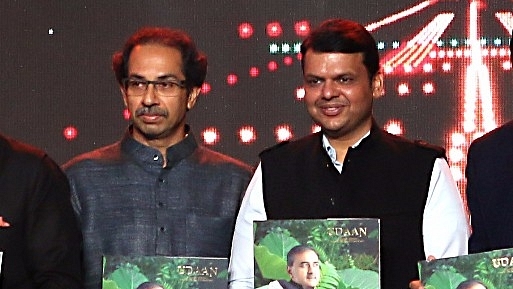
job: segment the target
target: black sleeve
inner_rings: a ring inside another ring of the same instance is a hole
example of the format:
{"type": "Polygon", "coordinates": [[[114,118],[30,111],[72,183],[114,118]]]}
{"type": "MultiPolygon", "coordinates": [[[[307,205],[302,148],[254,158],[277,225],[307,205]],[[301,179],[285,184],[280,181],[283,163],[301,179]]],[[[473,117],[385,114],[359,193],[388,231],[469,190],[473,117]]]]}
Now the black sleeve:
{"type": "Polygon", "coordinates": [[[26,213],[25,231],[26,235],[27,268],[37,288],[46,289],[55,289],[59,288],[66,289],[82,288],[81,271],[81,253],[82,237],[71,205],[69,187],[67,179],[58,166],[46,156],[42,160],[41,165],[36,173],[32,195],[28,198],[29,202],[26,213]]]}

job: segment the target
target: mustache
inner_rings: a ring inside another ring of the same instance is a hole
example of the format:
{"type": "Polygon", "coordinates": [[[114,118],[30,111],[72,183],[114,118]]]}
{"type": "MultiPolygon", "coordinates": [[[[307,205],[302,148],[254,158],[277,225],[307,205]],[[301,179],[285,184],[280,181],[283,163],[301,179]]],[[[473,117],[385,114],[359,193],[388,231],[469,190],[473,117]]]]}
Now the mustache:
{"type": "Polygon", "coordinates": [[[136,110],[135,112],[135,116],[148,115],[168,116],[168,112],[165,110],[159,107],[155,106],[151,106],[149,107],[142,107],[136,110]]]}
{"type": "Polygon", "coordinates": [[[327,100],[321,99],[316,102],[316,105],[321,107],[324,106],[345,106],[350,105],[350,102],[345,99],[327,100]]]}

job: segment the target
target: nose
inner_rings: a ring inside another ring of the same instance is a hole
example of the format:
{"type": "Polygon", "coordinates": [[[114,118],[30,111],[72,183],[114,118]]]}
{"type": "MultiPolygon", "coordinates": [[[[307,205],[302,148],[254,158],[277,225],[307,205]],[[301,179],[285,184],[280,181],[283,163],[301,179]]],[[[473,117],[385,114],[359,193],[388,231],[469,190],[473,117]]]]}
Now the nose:
{"type": "Polygon", "coordinates": [[[144,94],[143,93],[143,97],[142,101],[144,105],[149,106],[157,104],[159,99],[156,94],[156,90],[154,85],[151,83],[149,83],[147,88],[144,94]]]}
{"type": "Polygon", "coordinates": [[[330,99],[339,95],[338,89],[336,83],[333,82],[335,81],[328,80],[326,81],[325,81],[322,87],[322,91],[321,92],[323,97],[327,99],[330,99]]]}

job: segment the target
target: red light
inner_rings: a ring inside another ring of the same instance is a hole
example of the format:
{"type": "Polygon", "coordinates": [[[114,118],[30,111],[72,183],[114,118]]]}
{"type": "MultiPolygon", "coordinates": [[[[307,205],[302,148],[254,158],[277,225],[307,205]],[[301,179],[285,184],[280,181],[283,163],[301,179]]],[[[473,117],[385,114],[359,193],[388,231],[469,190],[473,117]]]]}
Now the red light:
{"type": "Polygon", "coordinates": [[[228,85],[232,86],[236,84],[238,80],[238,79],[237,75],[233,74],[229,74],[227,77],[227,81],[228,85]]]}
{"type": "Polygon", "coordinates": [[[275,38],[281,36],[283,30],[280,23],[278,22],[270,22],[272,23],[268,23],[266,28],[266,32],[269,37],[275,38]]]}
{"type": "Polygon", "coordinates": [[[78,130],[76,128],[72,126],[67,126],[69,127],[64,128],[63,133],[64,138],[69,141],[71,141],[77,138],[78,134],[78,130]]]}
{"type": "Polygon", "coordinates": [[[267,66],[268,66],[268,70],[272,72],[276,71],[278,69],[278,65],[276,61],[270,61],[267,66]]]}
{"type": "Polygon", "coordinates": [[[126,107],[123,111],[123,118],[128,121],[130,118],[130,112],[126,107]]]}
{"type": "Polygon", "coordinates": [[[252,77],[258,77],[260,72],[259,69],[260,68],[255,67],[251,67],[249,71],[249,75],[252,77]]]}
{"type": "Polygon", "coordinates": [[[208,94],[211,90],[211,85],[209,83],[205,82],[204,82],[201,87],[201,93],[206,94],[208,94]]]}
{"type": "Polygon", "coordinates": [[[241,23],[238,28],[239,37],[242,39],[246,39],[251,38],[254,32],[253,26],[249,23],[241,23]]]}
{"type": "Polygon", "coordinates": [[[294,28],[296,35],[303,37],[307,36],[310,32],[310,23],[307,21],[299,21],[295,23],[294,28]]]}
{"type": "Polygon", "coordinates": [[[283,61],[285,65],[289,66],[293,64],[293,60],[292,57],[288,56],[287,56],[285,57],[284,57],[283,61]]]}

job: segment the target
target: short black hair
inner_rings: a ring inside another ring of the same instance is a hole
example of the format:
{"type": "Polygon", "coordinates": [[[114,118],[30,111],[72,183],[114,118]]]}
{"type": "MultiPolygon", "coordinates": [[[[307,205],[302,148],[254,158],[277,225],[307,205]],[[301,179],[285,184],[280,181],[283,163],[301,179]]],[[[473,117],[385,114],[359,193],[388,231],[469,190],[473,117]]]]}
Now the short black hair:
{"type": "Polygon", "coordinates": [[[471,286],[477,285],[481,285],[486,288],[487,288],[482,282],[477,280],[472,279],[461,282],[456,288],[457,289],[466,289],[471,288],[471,286]]]}
{"type": "Polygon", "coordinates": [[[115,53],[112,57],[112,67],[116,76],[117,82],[122,86],[123,79],[128,76],[128,63],[130,55],[134,47],[138,45],[151,44],[158,44],[167,47],[176,48],[181,52],[182,60],[182,71],[185,76],[185,86],[189,91],[194,87],[201,87],[206,77],[207,67],[207,57],[197,49],[195,44],[188,34],[180,30],[162,27],[143,27],[129,37],[122,50],[115,53]]]}
{"type": "Polygon", "coordinates": [[[157,283],[153,282],[144,282],[140,284],[136,289],[153,289],[157,287],[163,288],[163,286],[157,283]]]}
{"type": "Polygon", "coordinates": [[[302,43],[301,48],[302,57],[301,62],[302,69],[304,70],[304,60],[306,52],[310,50],[317,52],[326,53],[334,52],[337,53],[358,53],[362,52],[364,56],[363,62],[371,79],[377,74],[380,68],[380,58],[376,43],[371,34],[360,24],[351,20],[341,19],[330,19],[321,23],[320,26],[312,30],[302,43]]]}
{"type": "Polygon", "coordinates": [[[287,254],[287,266],[292,266],[294,262],[295,256],[300,253],[307,251],[311,251],[315,253],[318,257],[319,256],[315,249],[309,246],[305,245],[298,245],[289,250],[289,251],[287,254]]]}

